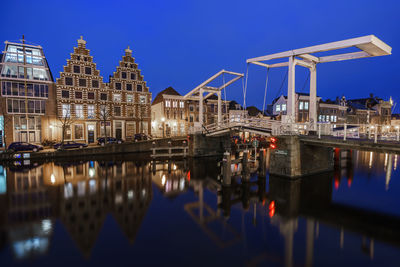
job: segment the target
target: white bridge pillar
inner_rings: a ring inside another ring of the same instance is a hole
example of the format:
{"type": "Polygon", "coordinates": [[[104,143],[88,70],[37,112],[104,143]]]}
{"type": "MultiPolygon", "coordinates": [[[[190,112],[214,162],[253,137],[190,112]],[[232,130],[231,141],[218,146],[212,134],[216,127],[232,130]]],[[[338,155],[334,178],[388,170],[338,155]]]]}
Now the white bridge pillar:
{"type": "Polygon", "coordinates": [[[310,97],[309,116],[309,120],[311,129],[308,130],[316,130],[317,120],[317,103],[316,84],[316,66],[314,63],[314,65],[310,70],[310,97]]]}
{"type": "Polygon", "coordinates": [[[201,128],[203,124],[203,90],[204,89],[200,88],[199,93],[199,122],[201,128]]]}
{"type": "Polygon", "coordinates": [[[290,56],[289,58],[288,73],[288,90],[287,111],[287,117],[288,115],[287,121],[292,123],[295,122],[296,115],[295,96],[295,65],[296,65],[294,56],[290,56]]]}
{"type": "Polygon", "coordinates": [[[221,91],[220,91],[217,93],[218,97],[218,108],[217,106],[218,110],[218,125],[220,125],[222,121],[222,106],[221,95],[221,91]]]}

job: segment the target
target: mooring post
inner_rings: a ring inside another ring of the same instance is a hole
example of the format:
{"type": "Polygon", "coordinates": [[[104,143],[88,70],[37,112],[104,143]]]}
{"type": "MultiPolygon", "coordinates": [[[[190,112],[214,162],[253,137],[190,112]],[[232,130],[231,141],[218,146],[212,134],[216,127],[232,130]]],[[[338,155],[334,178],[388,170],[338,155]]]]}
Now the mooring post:
{"type": "Polygon", "coordinates": [[[186,157],[187,148],[186,144],[186,140],[184,140],[183,143],[183,153],[185,159],[186,157]]]}
{"type": "Polygon", "coordinates": [[[321,124],[318,124],[318,139],[321,139],[321,124]]]}
{"type": "Polygon", "coordinates": [[[230,153],[226,151],[223,156],[223,185],[228,186],[232,185],[231,184],[231,155],[230,153]]]}
{"type": "Polygon", "coordinates": [[[378,131],[378,127],[379,126],[375,125],[375,130],[374,143],[377,143],[378,131]]]}
{"type": "Polygon", "coordinates": [[[265,175],[266,171],[266,151],[263,147],[261,150],[260,148],[259,155],[259,169],[262,175],[265,175]]]}
{"type": "Polygon", "coordinates": [[[346,141],[347,133],[347,125],[345,122],[344,127],[344,135],[343,140],[346,141]]]}
{"type": "Polygon", "coordinates": [[[156,144],[154,140],[152,143],[152,148],[153,152],[152,150],[153,157],[155,157],[156,151],[156,144]]]}
{"type": "Polygon", "coordinates": [[[248,181],[250,177],[249,178],[248,171],[248,165],[249,149],[248,151],[247,149],[243,151],[242,168],[242,181],[248,181]]]}

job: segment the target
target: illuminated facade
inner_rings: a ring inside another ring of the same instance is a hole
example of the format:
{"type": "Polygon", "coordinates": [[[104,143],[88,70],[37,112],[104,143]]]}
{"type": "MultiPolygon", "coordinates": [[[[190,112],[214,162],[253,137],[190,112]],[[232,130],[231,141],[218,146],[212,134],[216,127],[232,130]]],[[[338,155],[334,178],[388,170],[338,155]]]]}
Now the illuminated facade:
{"type": "Polygon", "coordinates": [[[21,43],[6,41],[0,64],[1,95],[0,102],[1,107],[0,114],[1,117],[0,122],[1,147],[7,145],[14,141],[21,141],[35,143],[39,143],[46,139],[52,139],[52,123],[55,119],[55,89],[52,75],[45,57],[41,46],[37,45],[27,44],[23,38],[21,43]]]}
{"type": "Polygon", "coordinates": [[[147,134],[151,132],[150,122],[151,122],[150,114],[151,104],[151,94],[148,87],[147,87],[137,63],[135,63],[135,60],[132,56],[132,51],[129,48],[125,49],[125,54],[111,77],[109,82],[110,96],[112,99],[112,107],[110,107],[113,119],[113,137],[129,140],[133,140],[135,133],[143,133],[147,134]]]}
{"type": "MultiPolygon", "coordinates": [[[[191,129],[199,125],[199,101],[187,99],[180,95],[176,90],[171,87],[169,87],[157,94],[152,104],[151,110],[152,122],[152,131],[154,136],[162,137],[163,136],[184,136],[191,132],[191,129]]],[[[217,122],[218,112],[217,108],[218,100],[217,95],[213,95],[204,100],[203,117],[203,121],[205,125],[211,124],[217,122]]],[[[222,116],[227,118],[229,110],[229,101],[222,101],[222,116]]]]}

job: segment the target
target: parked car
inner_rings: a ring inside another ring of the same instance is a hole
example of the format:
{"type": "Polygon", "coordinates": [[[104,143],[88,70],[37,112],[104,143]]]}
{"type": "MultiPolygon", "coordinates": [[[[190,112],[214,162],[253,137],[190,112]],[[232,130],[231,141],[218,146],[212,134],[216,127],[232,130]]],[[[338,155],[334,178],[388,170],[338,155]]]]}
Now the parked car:
{"type": "Polygon", "coordinates": [[[136,135],[135,133],[134,140],[137,141],[148,140],[149,138],[146,134],[142,133],[137,133],[136,135]]]}
{"type": "MultiPolygon", "coordinates": [[[[68,141],[64,142],[63,148],[65,149],[80,148],[86,147],[89,146],[85,143],[80,143],[73,141],[68,141]]],[[[54,145],[54,148],[57,149],[61,148],[62,143],[58,143],[54,145]]]]}
{"type": "Polygon", "coordinates": [[[41,145],[37,145],[24,142],[14,142],[9,145],[8,150],[15,151],[31,151],[36,152],[40,150],[43,150],[43,148],[41,145]]]}
{"type": "MultiPolygon", "coordinates": [[[[120,144],[124,142],[124,140],[112,137],[107,137],[107,143],[112,144],[120,144]]],[[[100,145],[104,144],[106,139],[104,138],[106,137],[101,137],[97,139],[98,145],[100,145]]]]}

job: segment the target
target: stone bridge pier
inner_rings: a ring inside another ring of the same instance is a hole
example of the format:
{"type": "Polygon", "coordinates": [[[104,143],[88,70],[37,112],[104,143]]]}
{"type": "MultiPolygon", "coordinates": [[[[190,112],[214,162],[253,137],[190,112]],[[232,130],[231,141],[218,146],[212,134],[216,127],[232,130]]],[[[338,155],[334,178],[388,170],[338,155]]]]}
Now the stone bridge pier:
{"type": "Polygon", "coordinates": [[[282,176],[291,178],[295,178],[320,173],[333,170],[334,164],[333,150],[332,148],[308,144],[304,144],[299,138],[298,136],[279,136],[277,139],[277,148],[271,151],[270,160],[269,173],[272,175],[282,176]]]}

